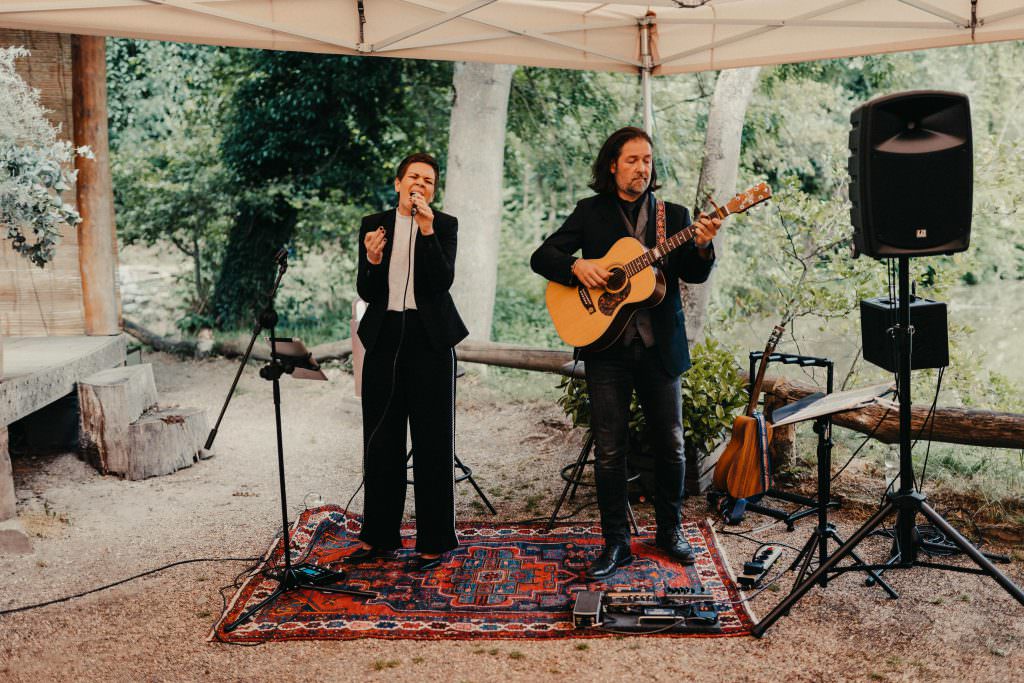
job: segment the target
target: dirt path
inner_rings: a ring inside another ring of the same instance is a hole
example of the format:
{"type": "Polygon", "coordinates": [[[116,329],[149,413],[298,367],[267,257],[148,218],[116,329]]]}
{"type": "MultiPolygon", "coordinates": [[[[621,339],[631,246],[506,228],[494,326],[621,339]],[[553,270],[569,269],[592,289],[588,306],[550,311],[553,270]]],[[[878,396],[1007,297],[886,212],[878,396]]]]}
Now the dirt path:
{"type": "MultiPolygon", "coordinates": [[[[988,579],[920,569],[891,576],[903,598],[892,602],[849,575],[811,593],[763,639],[667,639],[623,638],[537,642],[485,641],[455,642],[371,641],[272,644],[250,648],[207,643],[206,638],[221,609],[220,586],[230,583],[244,563],[205,563],[184,566],[71,602],[0,618],[0,680],[178,681],[193,680],[467,681],[610,680],[993,680],[1024,680],[1024,610],[988,579]]],[[[0,558],[0,609],[76,592],[169,562],[196,557],[249,557],[263,551],[280,523],[269,386],[248,369],[216,442],[216,457],[173,475],[135,483],[100,476],[72,455],[15,458],[20,518],[36,535],[34,556],[0,558]]],[[[556,469],[574,459],[578,437],[565,432],[560,411],[551,401],[517,403],[472,375],[459,381],[458,452],[470,464],[505,520],[545,513],[552,507],[559,488],[556,469]]],[[[283,392],[289,502],[293,510],[318,500],[345,504],[359,480],[360,406],[352,396],[351,376],[332,368],[330,383],[289,382],[283,392]]],[[[162,355],[152,355],[162,402],[203,407],[213,423],[235,367],[224,360],[181,363],[162,355]]],[[[484,517],[470,486],[458,490],[459,516],[464,519],[484,517]]],[[[763,537],[799,545],[811,528],[808,520],[791,535],[777,527],[763,537]]],[[[721,539],[735,563],[748,556],[755,546],[734,537],[721,539]]],[[[770,591],[753,601],[756,613],[765,614],[781,595],[770,591]]],[[[688,502],[688,517],[704,515],[703,501],[688,502]]],[[[1024,568],[1018,560],[1008,573],[1024,582],[1024,568]]],[[[849,530],[857,521],[839,517],[840,529],[849,530]]]]}

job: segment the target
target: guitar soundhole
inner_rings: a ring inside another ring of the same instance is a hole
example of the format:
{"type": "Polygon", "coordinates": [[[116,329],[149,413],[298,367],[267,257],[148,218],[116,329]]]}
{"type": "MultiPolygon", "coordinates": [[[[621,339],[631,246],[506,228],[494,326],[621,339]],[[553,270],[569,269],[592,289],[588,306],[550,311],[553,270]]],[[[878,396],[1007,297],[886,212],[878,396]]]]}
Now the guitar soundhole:
{"type": "Polygon", "coordinates": [[[621,290],[626,286],[628,279],[624,270],[620,267],[616,267],[611,270],[611,274],[605,287],[606,290],[613,293],[621,290]]]}

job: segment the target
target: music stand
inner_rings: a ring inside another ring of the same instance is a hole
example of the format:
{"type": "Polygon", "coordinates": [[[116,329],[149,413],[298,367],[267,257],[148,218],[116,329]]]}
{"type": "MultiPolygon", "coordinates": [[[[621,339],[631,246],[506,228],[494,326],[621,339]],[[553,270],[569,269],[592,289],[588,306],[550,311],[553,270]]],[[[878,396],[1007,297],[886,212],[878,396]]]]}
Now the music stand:
{"type": "MultiPolygon", "coordinates": [[[[283,374],[290,374],[297,379],[327,380],[312,355],[299,339],[276,338],[272,323],[270,329],[271,360],[259,370],[260,377],[272,382],[274,406],[282,520],[282,536],[284,569],[275,573],[266,568],[263,575],[278,581],[278,586],[269,596],[244,612],[235,620],[224,626],[224,632],[231,632],[286,592],[305,589],[329,593],[338,593],[361,597],[378,597],[375,593],[344,588],[331,585],[344,579],[344,572],[330,570],[313,563],[304,562],[293,565],[291,559],[282,433],[280,379],[283,374]]],[[[276,316],[271,309],[268,320],[276,323],[276,316]]]]}
{"type": "MultiPolygon", "coordinates": [[[[817,554],[819,564],[824,563],[829,555],[828,545],[830,540],[841,546],[846,542],[838,533],[834,524],[828,521],[828,509],[834,505],[831,499],[831,487],[832,415],[876,403],[880,397],[895,390],[894,386],[888,383],[835,393],[831,393],[831,362],[829,362],[829,394],[816,393],[774,411],[774,426],[778,427],[814,419],[813,431],[817,434],[817,479],[816,510],[818,523],[806,542],[789,567],[790,571],[799,568],[793,590],[801,584],[817,554]]],[[[849,554],[854,563],[841,571],[862,570],[868,575],[867,585],[879,584],[892,599],[899,595],[883,580],[878,572],[868,566],[852,549],[849,554]]],[[[819,576],[819,585],[826,587],[828,583],[828,572],[819,576]]]]}

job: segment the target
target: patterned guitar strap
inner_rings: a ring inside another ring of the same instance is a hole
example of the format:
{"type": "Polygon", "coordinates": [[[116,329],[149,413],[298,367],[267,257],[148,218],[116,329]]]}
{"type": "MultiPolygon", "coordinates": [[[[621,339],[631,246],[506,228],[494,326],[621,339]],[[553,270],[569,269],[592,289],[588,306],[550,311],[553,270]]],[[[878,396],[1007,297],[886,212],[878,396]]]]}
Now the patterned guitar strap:
{"type": "MultiPolygon", "coordinates": [[[[666,240],[666,227],[665,204],[663,200],[657,199],[656,202],[656,244],[659,248],[666,240]]],[[[663,259],[659,259],[659,263],[663,261],[663,259]]]]}

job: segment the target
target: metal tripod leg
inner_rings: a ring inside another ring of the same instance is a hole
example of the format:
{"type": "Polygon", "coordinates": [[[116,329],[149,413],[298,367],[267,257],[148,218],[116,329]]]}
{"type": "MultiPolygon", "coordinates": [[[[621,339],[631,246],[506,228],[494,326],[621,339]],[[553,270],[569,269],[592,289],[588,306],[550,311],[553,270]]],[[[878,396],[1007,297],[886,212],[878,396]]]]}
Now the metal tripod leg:
{"type": "MultiPolygon", "coordinates": [[[[553,526],[562,507],[567,497],[572,499],[583,477],[590,452],[593,446],[594,440],[593,434],[589,434],[575,462],[562,470],[566,483],[561,495],[548,521],[546,529],[550,530],[553,526]],[[568,474],[564,473],[568,470],[568,474]]],[[[626,508],[629,521],[634,534],[639,534],[639,529],[632,506],[627,499],[626,508]]]]}
{"type": "Polygon", "coordinates": [[[561,495],[550,517],[546,527],[549,531],[553,526],[562,507],[574,483],[578,483],[582,477],[588,454],[593,444],[593,435],[591,432],[586,439],[577,459],[571,467],[571,474],[567,477],[566,482],[561,495]]]}
{"type": "Polygon", "coordinates": [[[1002,588],[1024,606],[1024,592],[1005,575],[997,569],[991,561],[969,541],[964,537],[930,506],[925,502],[920,500],[919,507],[920,512],[929,520],[988,575],[996,581],[1002,588]]]}
{"type": "Polygon", "coordinates": [[[455,465],[458,469],[462,470],[464,474],[455,481],[468,480],[471,484],[492,515],[496,515],[496,510],[475,480],[472,474],[472,470],[463,464],[457,455],[453,454],[455,465]]]}
{"type": "Polygon", "coordinates": [[[792,591],[763,619],[753,627],[752,632],[753,636],[760,637],[781,617],[817,583],[844,558],[851,553],[854,549],[865,537],[882,523],[886,517],[896,510],[896,505],[889,499],[868,521],[855,531],[853,535],[800,584],[794,587],[792,591]]]}
{"type": "MultiPolygon", "coordinates": [[[[492,515],[496,515],[496,511],[491,503],[473,477],[472,470],[461,461],[457,455],[453,453],[454,463],[454,467],[463,473],[455,477],[455,483],[457,483],[468,480],[471,484],[492,515]]],[[[413,466],[410,463],[414,456],[414,451],[410,449],[407,456],[407,470],[413,466]]],[[[407,478],[406,483],[410,485],[414,484],[414,480],[407,478]]]]}

